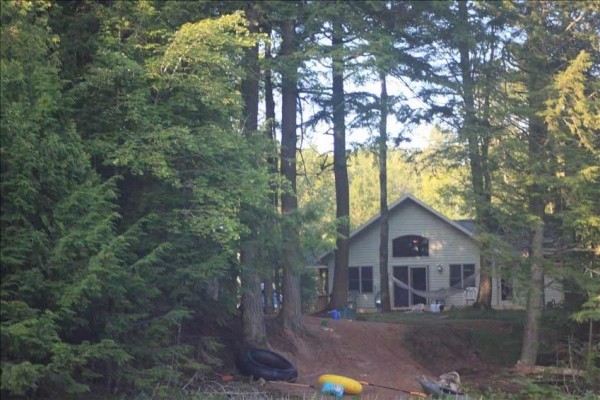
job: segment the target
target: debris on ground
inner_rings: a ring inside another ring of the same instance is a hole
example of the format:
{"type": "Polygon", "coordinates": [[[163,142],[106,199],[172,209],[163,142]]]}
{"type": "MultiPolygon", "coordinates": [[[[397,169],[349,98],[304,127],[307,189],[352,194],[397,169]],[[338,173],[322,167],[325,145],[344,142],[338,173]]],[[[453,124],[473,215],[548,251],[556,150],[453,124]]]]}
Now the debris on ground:
{"type": "Polygon", "coordinates": [[[333,332],[333,329],[328,326],[328,321],[323,319],[320,325],[320,329],[327,332],[333,332]]]}
{"type": "Polygon", "coordinates": [[[419,382],[427,394],[434,398],[443,398],[449,396],[455,399],[468,400],[472,398],[462,392],[460,376],[456,371],[452,371],[443,374],[439,376],[438,380],[432,380],[428,379],[424,376],[420,376],[416,378],[419,382]]]}

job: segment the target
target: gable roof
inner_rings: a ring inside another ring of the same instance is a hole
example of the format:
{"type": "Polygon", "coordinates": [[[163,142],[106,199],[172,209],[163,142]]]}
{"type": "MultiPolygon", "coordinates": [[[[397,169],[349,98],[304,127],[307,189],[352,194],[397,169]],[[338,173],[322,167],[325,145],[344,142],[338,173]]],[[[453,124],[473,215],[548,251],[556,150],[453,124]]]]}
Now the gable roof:
{"type": "MultiPolygon", "coordinates": [[[[473,234],[472,231],[462,224],[452,220],[440,213],[418,199],[410,193],[405,193],[401,198],[390,205],[388,211],[390,214],[397,208],[408,201],[411,201],[417,205],[433,214],[435,216],[472,238],[473,234]]],[[[378,221],[382,216],[378,214],[359,227],[350,234],[350,239],[356,236],[378,221]]]]}
{"type": "MultiPolygon", "coordinates": [[[[401,198],[389,205],[388,210],[390,214],[402,205],[410,201],[434,215],[436,217],[453,227],[470,238],[473,238],[473,221],[465,220],[455,221],[438,212],[411,194],[406,192],[401,198]]],[[[377,214],[352,232],[349,237],[350,240],[357,236],[379,221],[382,215],[377,214]]],[[[322,260],[334,252],[330,251],[316,258],[318,260],[322,260]]]]}

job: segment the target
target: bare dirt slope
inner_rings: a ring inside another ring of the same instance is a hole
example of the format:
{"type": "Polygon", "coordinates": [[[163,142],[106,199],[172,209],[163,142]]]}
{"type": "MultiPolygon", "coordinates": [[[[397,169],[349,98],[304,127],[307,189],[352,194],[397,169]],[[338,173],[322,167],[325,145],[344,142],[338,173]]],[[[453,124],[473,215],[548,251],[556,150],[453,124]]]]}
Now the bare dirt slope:
{"type": "MultiPolygon", "coordinates": [[[[421,390],[415,378],[420,375],[431,377],[437,376],[413,357],[404,340],[409,327],[405,325],[328,319],[313,317],[305,317],[305,325],[309,334],[301,339],[287,340],[277,336],[270,338],[273,349],[288,358],[298,369],[298,384],[315,385],[319,375],[326,373],[342,375],[361,381],[365,381],[375,385],[392,387],[408,392],[421,390]],[[327,324],[326,328],[322,326],[324,320],[327,324]]],[[[382,398],[396,398],[404,392],[390,390],[375,386],[365,386],[363,398],[373,397],[382,398]]],[[[315,389],[292,385],[278,385],[277,388],[288,393],[314,393],[315,389]]]]}
{"type": "MultiPolygon", "coordinates": [[[[463,329],[453,329],[451,324],[443,323],[438,326],[426,325],[422,327],[412,325],[340,320],[306,316],[304,320],[308,335],[291,339],[279,335],[271,335],[270,342],[274,350],[289,359],[298,368],[298,378],[295,385],[279,384],[270,383],[271,388],[289,394],[310,396],[315,394],[315,388],[300,385],[315,385],[319,376],[326,373],[346,376],[361,381],[366,381],[374,386],[364,385],[363,398],[375,398],[379,399],[398,398],[413,391],[423,391],[416,379],[420,374],[435,380],[443,372],[458,371],[463,378],[463,382],[469,380],[472,386],[484,384],[497,372],[499,368],[491,368],[479,359],[463,329]],[[398,389],[394,390],[385,389],[380,386],[385,386],[398,389]]],[[[486,324],[495,324],[491,320],[486,324]]]]}

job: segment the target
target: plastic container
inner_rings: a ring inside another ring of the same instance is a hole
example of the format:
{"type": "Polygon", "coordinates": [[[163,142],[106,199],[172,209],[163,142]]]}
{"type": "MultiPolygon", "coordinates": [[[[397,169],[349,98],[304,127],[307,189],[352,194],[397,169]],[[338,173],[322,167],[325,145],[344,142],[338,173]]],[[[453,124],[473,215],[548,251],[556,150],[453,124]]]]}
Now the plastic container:
{"type": "Polygon", "coordinates": [[[336,320],[340,319],[341,315],[339,311],[335,310],[331,310],[333,311],[330,311],[332,319],[336,320]]]}
{"type": "Polygon", "coordinates": [[[341,385],[329,382],[325,382],[322,386],[321,391],[322,394],[329,395],[333,395],[337,397],[342,397],[344,393],[344,387],[341,385]]]}
{"type": "Polygon", "coordinates": [[[342,318],[347,319],[356,319],[356,310],[351,308],[343,308],[340,313],[342,318]]]}

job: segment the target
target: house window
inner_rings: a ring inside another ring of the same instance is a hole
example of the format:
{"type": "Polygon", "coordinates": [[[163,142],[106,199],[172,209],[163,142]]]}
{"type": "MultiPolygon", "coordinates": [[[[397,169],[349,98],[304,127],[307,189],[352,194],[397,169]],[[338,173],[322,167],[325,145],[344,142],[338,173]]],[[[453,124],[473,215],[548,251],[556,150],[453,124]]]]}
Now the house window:
{"type": "Polygon", "coordinates": [[[369,266],[363,267],[349,267],[348,274],[349,290],[355,290],[361,293],[373,293],[373,267],[369,266]]]}
{"type": "Polygon", "coordinates": [[[501,300],[505,301],[511,299],[513,295],[513,291],[512,286],[508,281],[502,278],[501,281],[501,300]]]}
{"type": "Polygon", "coordinates": [[[467,287],[471,287],[475,286],[475,264],[450,264],[450,286],[459,289],[463,289],[467,287]]]}
{"type": "Polygon", "coordinates": [[[414,257],[429,256],[428,247],[428,239],[417,235],[406,235],[394,239],[392,243],[392,247],[393,257],[414,257]]]}

